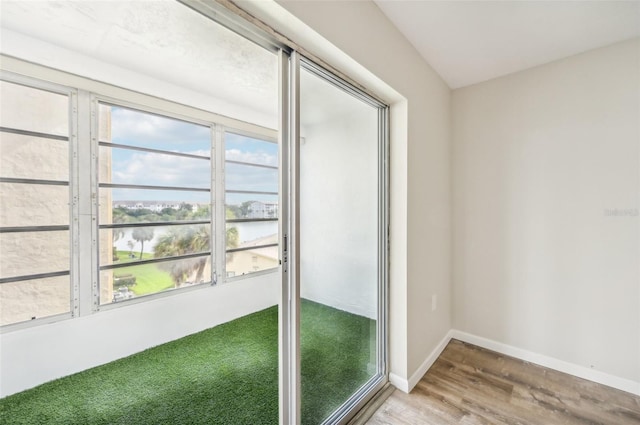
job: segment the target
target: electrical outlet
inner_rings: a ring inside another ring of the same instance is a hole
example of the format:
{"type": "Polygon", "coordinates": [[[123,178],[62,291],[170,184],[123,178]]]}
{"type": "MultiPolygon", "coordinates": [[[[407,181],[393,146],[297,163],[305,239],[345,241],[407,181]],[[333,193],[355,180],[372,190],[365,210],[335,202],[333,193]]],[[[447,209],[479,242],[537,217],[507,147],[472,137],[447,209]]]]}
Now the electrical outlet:
{"type": "Polygon", "coordinates": [[[438,295],[434,294],[432,296],[432,301],[431,308],[432,306],[432,311],[435,311],[437,308],[437,296],[438,295]]]}

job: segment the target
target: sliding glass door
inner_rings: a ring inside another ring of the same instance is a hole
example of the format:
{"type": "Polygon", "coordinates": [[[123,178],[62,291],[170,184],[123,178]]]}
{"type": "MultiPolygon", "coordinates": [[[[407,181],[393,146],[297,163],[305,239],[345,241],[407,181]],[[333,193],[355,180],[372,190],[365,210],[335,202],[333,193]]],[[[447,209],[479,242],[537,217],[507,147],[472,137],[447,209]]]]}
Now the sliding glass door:
{"type": "Polygon", "coordinates": [[[384,162],[386,147],[386,110],[383,105],[310,61],[300,60],[294,54],[292,77],[293,125],[291,157],[291,209],[292,250],[289,254],[292,271],[289,277],[290,293],[295,293],[292,318],[297,331],[292,340],[298,342],[293,357],[297,355],[299,401],[296,405],[301,424],[343,423],[379,388],[386,382],[385,341],[386,232],[386,174],[384,162]]]}

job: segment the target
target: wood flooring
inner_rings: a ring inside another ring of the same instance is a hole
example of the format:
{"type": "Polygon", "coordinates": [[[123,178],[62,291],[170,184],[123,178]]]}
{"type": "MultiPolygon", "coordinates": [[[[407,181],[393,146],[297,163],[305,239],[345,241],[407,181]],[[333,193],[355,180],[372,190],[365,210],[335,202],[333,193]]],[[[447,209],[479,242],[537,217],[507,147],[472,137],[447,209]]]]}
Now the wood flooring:
{"type": "Polygon", "coordinates": [[[395,424],[401,425],[490,424],[593,425],[597,424],[618,425],[640,425],[640,397],[621,391],[455,340],[451,340],[438,359],[409,395],[396,390],[382,405],[366,424],[370,425],[395,424]]]}

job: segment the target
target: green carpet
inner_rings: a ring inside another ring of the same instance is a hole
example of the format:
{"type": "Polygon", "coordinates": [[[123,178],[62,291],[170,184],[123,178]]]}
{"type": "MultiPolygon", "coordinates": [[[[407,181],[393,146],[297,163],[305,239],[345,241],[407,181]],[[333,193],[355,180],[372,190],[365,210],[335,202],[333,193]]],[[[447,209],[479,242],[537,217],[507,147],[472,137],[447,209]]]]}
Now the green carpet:
{"type": "MultiPolygon", "coordinates": [[[[53,424],[76,425],[111,424],[226,424],[278,424],[278,309],[273,307],[216,327],[77,374],[56,380],[0,400],[0,424],[53,424]]],[[[302,304],[301,323],[302,422],[309,425],[320,423],[352,393],[368,379],[367,366],[370,353],[370,337],[375,330],[374,321],[305,300],[302,304]]]]}

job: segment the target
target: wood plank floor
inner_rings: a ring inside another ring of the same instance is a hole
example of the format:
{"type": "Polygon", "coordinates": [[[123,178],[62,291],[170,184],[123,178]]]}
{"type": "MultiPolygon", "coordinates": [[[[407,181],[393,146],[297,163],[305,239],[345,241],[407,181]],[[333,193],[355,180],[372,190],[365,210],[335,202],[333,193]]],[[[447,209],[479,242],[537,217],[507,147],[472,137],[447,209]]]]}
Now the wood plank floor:
{"type": "Polygon", "coordinates": [[[434,424],[509,424],[573,425],[582,424],[640,425],[640,397],[608,387],[455,340],[452,340],[434,364],[409,395],[397,390],[388,398],[367,423],[369,425],[396,424],[403,425],[434,424]]]}

